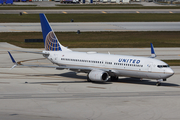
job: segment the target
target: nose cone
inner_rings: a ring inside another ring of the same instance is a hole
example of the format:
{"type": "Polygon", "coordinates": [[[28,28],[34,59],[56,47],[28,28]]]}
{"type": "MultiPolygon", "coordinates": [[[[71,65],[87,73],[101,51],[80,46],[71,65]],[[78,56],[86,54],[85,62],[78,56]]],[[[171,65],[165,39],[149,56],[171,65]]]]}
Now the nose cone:
{"type": "Polygon", "coordinates": [[[174,72],[170,67],[166,72],[168,76],[166,77],[169,77],[173,75],[174,73],[174,72]]]}
{"type": "Polygon", "coordinates": [[[171,75],[174,75],[174,72],[171,68],[171,75]]]}

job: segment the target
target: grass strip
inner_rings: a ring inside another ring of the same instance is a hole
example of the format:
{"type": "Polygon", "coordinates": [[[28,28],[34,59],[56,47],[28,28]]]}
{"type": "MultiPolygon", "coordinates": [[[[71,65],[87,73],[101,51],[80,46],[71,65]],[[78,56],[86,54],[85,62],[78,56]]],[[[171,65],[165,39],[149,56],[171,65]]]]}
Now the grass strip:
{"type": "MultiPolygon", "coordinates": [[[[180,13],[174,14],[149,14],[143,13],[141,14],[46,14],[47,17],[50,22],[70,22],[71,19],[74,19],[75,22],[175,22],[180,21],[180,13]]],[[[24,14],[21,16],[18,14],[0,14],[0,21],[1,23],[6,22],[6,23],[15,22],[40,22],[39,15],[40,14],[24,14]]]]}
{"type": "Polygon", "coordinates": [[[20,5],[8,4],[2,4],[4,5],[0,4],[1,7],[15,7],[13,6],[18,7],[31,7],[32,6],[33,7],[38,5],[20,5]]]}
{"type": "MultiPolygon", "coordinates": [[[[180,35],[180,31],[176,32],[82,32],[81,34],[77,34],[74,32],[56,32],[56,36],[57,36],[62,45],[67,46],[70,48],[139,48],[150,47],[150,43],[154,43],[153,44],[155,48],[160,47],[180,47],[180,39],[179,41],[180,35]]],[[[25,44],[24,39],[42,39],[42,33],[40,32],[22,32],[24,33],[15,32],[9,33],[11,32],[6,32],[4,33],[0,33],[0,42],[7,42],[23,48],[44,48],[44,43],[26,43],[25,44]]]]}
{"type": "Polygon", "coordinates": [[[66,6],[50,7],[42,7],[26,6],[2,6],[1,8],[0,6],[0,10],[46,10],[50,9],[48,10],[57,9],[180,9],[180,6],[139,6],[141,7],[137,6],[66,6]]]}
{"type": "Polygon", "coordinates": [[[162,60],[165,62],[170,66],[180,66],[180,60],[162,60]]]}

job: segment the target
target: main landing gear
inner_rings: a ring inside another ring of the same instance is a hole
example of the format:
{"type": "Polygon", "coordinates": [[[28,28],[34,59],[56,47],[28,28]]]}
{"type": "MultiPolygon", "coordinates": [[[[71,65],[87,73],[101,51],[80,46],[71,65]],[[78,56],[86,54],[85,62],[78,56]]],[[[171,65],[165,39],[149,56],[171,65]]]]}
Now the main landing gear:
{"type": "Polygon", "coordinates": [[[118,77],[116,76],[111,76],[110,79],[112,81],[118,81],[118,77]]]}
{"type": "Polygon", "coordinates": [[[87,82],[92,82],[89,78],[89,74],[87,74],[87,82]]]}

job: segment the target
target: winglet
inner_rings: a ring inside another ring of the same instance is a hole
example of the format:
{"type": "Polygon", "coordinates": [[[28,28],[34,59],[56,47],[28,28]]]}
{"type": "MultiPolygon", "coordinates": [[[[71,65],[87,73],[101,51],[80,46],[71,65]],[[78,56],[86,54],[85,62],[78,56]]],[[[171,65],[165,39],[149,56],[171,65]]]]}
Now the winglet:
{"type": "Polygon", "coordinates": [[[155,58],[156,56],[152,42],[151,44],[150,42],[151,46],[151,58],[155,58]]]}
{"type": "Polygon", "coordinates": [[[14,64],[10,70],[17,66],[18,65],[14,58],[12,56],[10,52],[8,50],[8,53],[11,59],[14,64]]]}
{"type": "Polygon", "coordinates": [[[11,59],[14,64],[18,64],[16,62],[9,51],[8,52],[11,59]]]}

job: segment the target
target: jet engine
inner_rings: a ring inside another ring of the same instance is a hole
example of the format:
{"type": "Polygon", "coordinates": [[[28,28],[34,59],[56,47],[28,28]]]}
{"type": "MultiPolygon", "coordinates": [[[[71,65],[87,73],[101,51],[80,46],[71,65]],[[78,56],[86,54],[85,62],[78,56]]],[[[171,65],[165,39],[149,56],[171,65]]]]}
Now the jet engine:
{"type": "Polygon", "coordinates": [[[109,76],[107,72],[100,70],[92,70],[88,75],[88,81],[92,81],[101,82],[106,82],[108,80],[109,76]]]}

